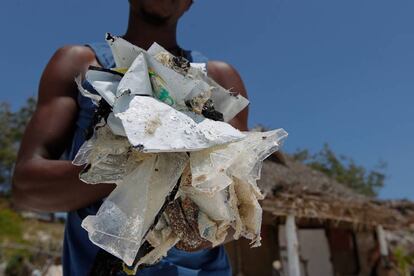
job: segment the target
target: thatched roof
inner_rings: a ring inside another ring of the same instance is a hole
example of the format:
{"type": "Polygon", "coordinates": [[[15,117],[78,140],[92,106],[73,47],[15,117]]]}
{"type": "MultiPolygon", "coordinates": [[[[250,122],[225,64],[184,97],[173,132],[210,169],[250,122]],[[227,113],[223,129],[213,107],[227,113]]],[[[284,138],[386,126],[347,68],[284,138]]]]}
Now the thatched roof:
{"type": "Polygon", "coordinates": [[[282,162],[272,161],[265,161],[262,170],[262,175],[259,185],[267,195],[262,205],[265,212],[272,214],[275,218],[293,214],[300,219],[315,220],[325,223],[333,223],[337,225],[342,225],[351,226],[358,229],[375,227],[376,225],[380,224],[388,228],[400,227],[404,222],[404,216],[393,208],[389,208],[385,203],[356,193],[345,186],[330,178],[318,171],[316,171],[305,165],[295,161],[290,156],[286,156],[282,162]]]}
{"type": "Polygon", "coordinates": [[[406,224],[402,228],[395,231],[391,231],[387,233],[387,240],[393,250],[399,248],[406,252],[404,253],[414,254],[414,202],[406,200],[387,200],[380,203],[396,211],[402,215],[405,219],[406,224]]]}

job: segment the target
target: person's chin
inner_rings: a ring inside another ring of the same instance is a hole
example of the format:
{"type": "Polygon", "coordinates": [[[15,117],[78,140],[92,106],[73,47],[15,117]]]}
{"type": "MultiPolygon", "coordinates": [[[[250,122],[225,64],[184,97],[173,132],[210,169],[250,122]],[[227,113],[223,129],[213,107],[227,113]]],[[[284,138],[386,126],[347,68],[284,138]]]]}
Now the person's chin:
{"type": "Polygon", "coordinates": [[[170,17],[171,16],[167,16],[155,13],[151,13],[143,11],[142,14],[144,20],[149,23],[158,26],[160,26],[168,24],[170,17]]]}

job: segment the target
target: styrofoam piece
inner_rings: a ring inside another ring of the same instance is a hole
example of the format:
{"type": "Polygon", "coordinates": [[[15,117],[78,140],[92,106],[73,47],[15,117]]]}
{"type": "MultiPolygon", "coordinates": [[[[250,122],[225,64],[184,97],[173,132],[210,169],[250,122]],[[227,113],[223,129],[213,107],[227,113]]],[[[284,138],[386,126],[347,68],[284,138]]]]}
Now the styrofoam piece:
{"type": "Polygon", "coordinates": [[[140,53],[129,68],[120,82],[116,92],[116,96],[118,97],[127,92],[131,94],[138,95],[142,95],[153,96],[152,90],[151,83],[149,78],[148,67],[146,60],[143,53],[140,53]]]}
{"type": "Polygon", "coordinates": [[[121,97],[114,108],[115,116],[121,119],[124,128],[128,139],[133,146],[139,148],[144,152],[173,152],[194,151],[218,145],[236,141],[242,139],[245,135],[225,122],[218,122],[206,119],[197,124],[193,119],[169,106],[150,97],[145,97],[139,96],[131,97],[127,95],[121,97]]]}

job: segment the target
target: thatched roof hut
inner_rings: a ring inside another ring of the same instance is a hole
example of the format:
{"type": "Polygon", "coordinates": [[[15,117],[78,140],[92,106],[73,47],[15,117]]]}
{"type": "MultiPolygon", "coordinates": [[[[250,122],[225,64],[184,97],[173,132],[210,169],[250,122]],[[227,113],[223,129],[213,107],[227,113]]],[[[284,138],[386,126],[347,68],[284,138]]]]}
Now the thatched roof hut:
{"type": "Polygon", "coordinates": [[[387,260],[388,252],[386,237],[387,232],[383,229],[392,230],[394,234],[410,225],[408,218],[414,218],[414,204],[405,202],[397,202],[384,201],[364,196],[357,193],[324,174],[296,161],[290,156],[277,153],[264,162],[259,186],[266,195],[266,199],[262,201],[263,215],[264,219],[262,229],[263,242],[260,248],[251,249],[247,241],[240,240],[229,244],[226,247],[231,259],[235,275],[277,275],[280,268],[287,275],[368,275],[375,269],[381,269],[379,256],[387,260]],[[298,239],[304,242],[303,247],[298,243],[298,239]],[[300,251],[306,247],[305,252],[300,251]]]}
{"type": "Polygon", "coordinates": [[[282,161],[276,158],[272,158],[264,163],[262,170],[262,177],[258,184],[267,195],[262,205],[266,215],[266,220],[269,220],[269,213],[275,219],[279,217],[284,217],[290,214],[295,216],[300,220],[315,221],[360,229],[372,228],[378,225],[382,225],[387,228],[391,228],[400,227],[406,223],[406,219],[404,215],[399,212],[394,208],[390,208],[389,204],[385,201],[381,201],[358,194],[324,174],[296,161],[291,157],[285,155],[282,161]]]}

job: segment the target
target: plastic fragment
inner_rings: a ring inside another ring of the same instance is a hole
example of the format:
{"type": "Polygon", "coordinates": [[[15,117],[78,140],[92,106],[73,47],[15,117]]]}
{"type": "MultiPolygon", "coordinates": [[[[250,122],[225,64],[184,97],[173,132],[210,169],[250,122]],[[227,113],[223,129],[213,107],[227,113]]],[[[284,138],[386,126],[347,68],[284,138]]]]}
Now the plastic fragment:
{"type": "Polygon", "coordinates": [[[244,134],[227,124],[206,119],[197,124],[193,119],[169,106],[149,97],[136,96],[136,97],[126,99],[122,108],[119,104],[114,115],[121,120],[127,137],[131,144],[135,147],[140,147],[143,152],[177,152],[198,150],[221,144],[227,143],[239,140],[243,138],[244,134]]]}
{"type": "Polygon", "coordinates": [[[148,71],[148,67],[147,63],[143,54],[141,52],[134,61],[119,83],[119,86],[117,87],[116,96],[119,97],[123,94],[127,92],[131,94],[138,95],[143,95],[152,96],[152,90],[148,71]]]}

